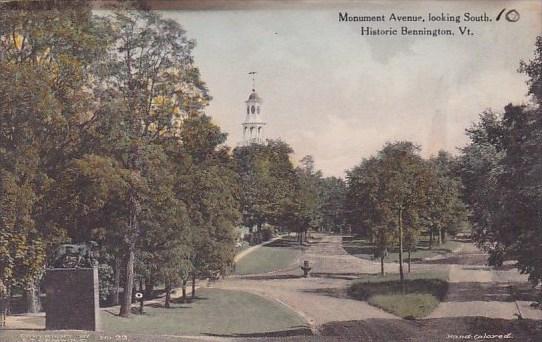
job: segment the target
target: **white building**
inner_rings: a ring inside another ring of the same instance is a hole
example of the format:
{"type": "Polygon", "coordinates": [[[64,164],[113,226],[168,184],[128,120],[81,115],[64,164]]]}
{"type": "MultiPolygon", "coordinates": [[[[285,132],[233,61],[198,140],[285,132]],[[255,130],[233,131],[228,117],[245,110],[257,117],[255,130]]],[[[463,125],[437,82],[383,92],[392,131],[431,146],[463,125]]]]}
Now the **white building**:
{"type": "Polygon", "coordinates": [[[265,144],[266,140],[264,133],[264,128],[266,124],[262,116],[262,105],[263,101],[257,94],[253,88],[252,91],[247,101],[245,101],[246,107],[246,114],[244,122],[242,123],[243,135],[243,140],[240,145],[249,145],[254,143],[261,144],[265,144]]]}

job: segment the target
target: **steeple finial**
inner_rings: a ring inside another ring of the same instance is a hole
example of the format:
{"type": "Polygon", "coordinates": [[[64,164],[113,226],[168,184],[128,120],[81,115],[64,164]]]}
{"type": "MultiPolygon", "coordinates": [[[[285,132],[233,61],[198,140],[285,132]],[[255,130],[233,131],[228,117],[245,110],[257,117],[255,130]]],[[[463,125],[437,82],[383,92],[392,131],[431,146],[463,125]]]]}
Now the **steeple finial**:
{"type": "Polygon", "coordinates": [[[252,71],[247,74],[251,75],[252,79],[252,91],[255,91],[255,76],[256,72],[252,71]]]}

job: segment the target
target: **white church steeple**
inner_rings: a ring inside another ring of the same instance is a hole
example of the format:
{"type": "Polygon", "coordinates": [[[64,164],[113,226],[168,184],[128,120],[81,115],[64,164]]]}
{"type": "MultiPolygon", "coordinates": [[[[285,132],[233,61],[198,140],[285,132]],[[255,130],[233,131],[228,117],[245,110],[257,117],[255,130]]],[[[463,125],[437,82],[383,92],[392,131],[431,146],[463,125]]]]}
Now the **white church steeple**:
{"type": "Polygon", "coordinates": [[[243,131],[243,145],[248,145],[253,143],[264,144],[266,140],[264,133],[264,128],[266,124],[262,117],[262,99],[257,94],[255,90],[255,81],[254,76],[257,72],[251,72],[248,74],[252,75],[253,89],[247,101],[245,101],[246,107],[246,114],[244,122],[242,123],[243,131]]]}

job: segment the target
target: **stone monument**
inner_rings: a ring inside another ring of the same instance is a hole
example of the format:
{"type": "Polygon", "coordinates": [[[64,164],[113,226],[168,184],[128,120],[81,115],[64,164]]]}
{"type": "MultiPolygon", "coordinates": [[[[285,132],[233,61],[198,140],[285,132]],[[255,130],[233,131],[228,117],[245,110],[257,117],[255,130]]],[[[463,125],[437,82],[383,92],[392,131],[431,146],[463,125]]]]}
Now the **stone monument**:
{"type": "Polygon", "coordinates": [[[71,245],[61,245],[58,249],[52,264],[54,268],[47,269],[45,277],[45,287],[46,297],[45,306],[47,330],[85,330],[96,331],[100,330],[99,315],[99,284],[97,263],[94,258],[93,251],[96,243],[86,243],[71,245]]]}

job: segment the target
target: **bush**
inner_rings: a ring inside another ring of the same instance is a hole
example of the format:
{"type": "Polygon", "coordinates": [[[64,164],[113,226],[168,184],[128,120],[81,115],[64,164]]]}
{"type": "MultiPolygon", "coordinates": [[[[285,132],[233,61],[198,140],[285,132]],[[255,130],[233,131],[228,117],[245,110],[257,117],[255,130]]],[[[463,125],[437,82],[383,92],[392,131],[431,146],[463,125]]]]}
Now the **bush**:
{"type": "Polygon", "coordinates": [[[411,279],[405,279],[404,288],[404,293],[397,275],[378,276],[374,275],[368,276],[351,285],[348,291],[349,295],[357,299],[366,301],[370,304],[396,315],[404,318],[411,319],[421,318],[426,316],[434,310],[445,296],[448,290],[448,283],[444,274],[432,273],[419,273],[417,274],[410,274],[411,279]]]}
{"type": "MultiPolygon", "coordinates": [[[[380,295],[401,294],[402,290],[400,280],[391,280],[393,281],[369,282],[365,282],[355,283],[350,287],[349,292],[352,297],[363,300],[366,300],[375,295],[380,295]]],[[[441,300],[443,299],[447,292],[448,288],[448,284],[446,281],[439,279],[405,279],[405,294],[430,294],[441,300]]]]}

